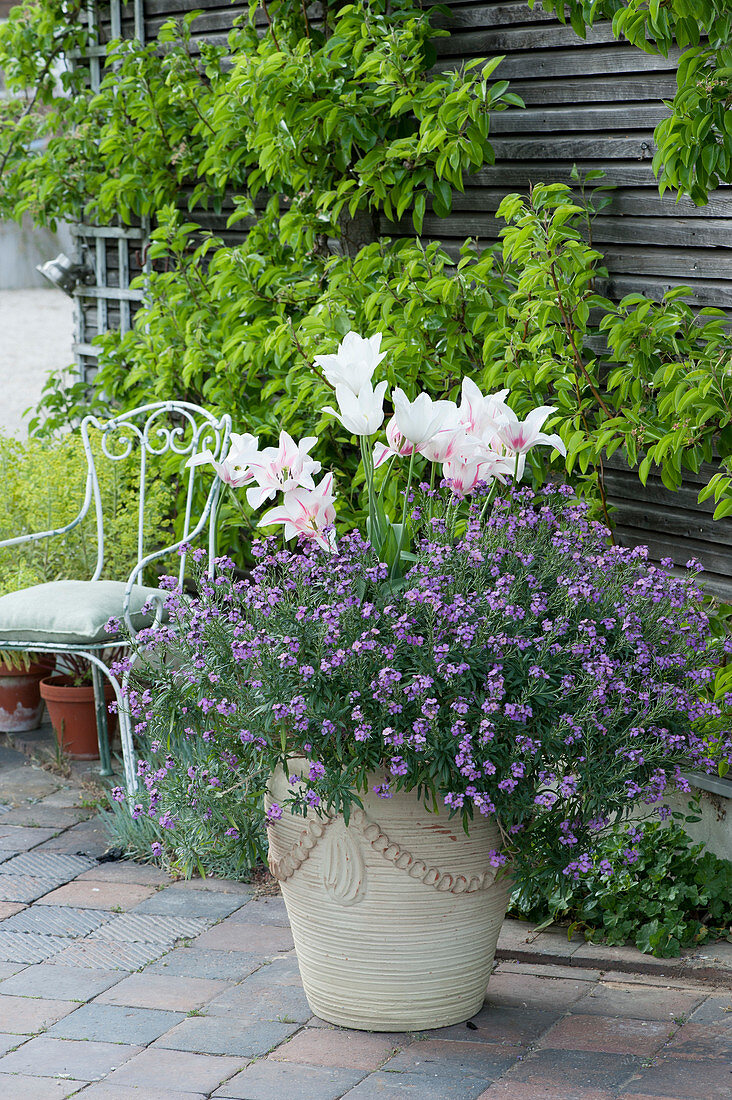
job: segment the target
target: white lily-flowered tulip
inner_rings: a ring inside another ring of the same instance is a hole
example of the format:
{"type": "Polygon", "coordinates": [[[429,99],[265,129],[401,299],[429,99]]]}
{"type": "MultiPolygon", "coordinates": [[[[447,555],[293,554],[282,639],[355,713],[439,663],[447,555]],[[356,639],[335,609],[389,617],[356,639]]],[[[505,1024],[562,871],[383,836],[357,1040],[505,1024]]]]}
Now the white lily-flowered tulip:
{"type": "Polygon", "coordinates": [[[514,473],[516,463],[512,456],[506,456],[487,447],[477,438],[466,435],[462,446],[458,446],[453,454],[442,464],[443,476],[449,482],[454,493],[459,496],[465,496],[480,483],[489,483],[495,480],[503,482],[508,475],[514,473]]]}
{"type": "Polygon", "coordinates": [[[347,333],[335,354],[329,354],[314,357],[314,361],[322,370],[327,381],[335,387],[343,386],[350,390],[357,397],[363,388],[370,385],[375,369],[385,356],[385,352],[380,352],[382,334],[378,333],[367,339],[352,331],[347,333]]]}
{"type": "Polygon", "coordinates": [[[395,388],[392,395],[395,412],[394,417],[398,431],[419,450],[427,443],[432,440],[437,433],[446,427],[455,414],[455,405],[448,401],[433,401],[426,392],[421,394],[411,403],[400,388],[395,388]]]}
{"type": "Polygon", "coordinates": [[[389,446],[379,442],[375,443],[373,455],[374,467],[377,468],[391,457],[410,457],[415,451],[414,445],[404,439],[397,426],[395,417],[393,415],[386,425],[386,434],[389,446]]]}
{"type": "Polygon", "coordinates": [[[473,380],[467,377],[462,380],[462,392],[461,401],[458,411],[460,423],[469,431],[482,436],[488,433],[494,432],[496,427],[505,420],[508,408],[504,402],[510,390],[505,389],[489,395],[483,395],[479,388],[473,380]]]}
{"type": "Polygon", "coordinates": [[[550,415],[555,411],[553,407],[543,406],[535,409],[528,415],[525,421],[521,422],[513,411],[507,407],[507,420],[497,428],[496,434],[506,449],[515,454],[524,455],[535,446],[540,445],[552,446],[561,454],[566,456],[566,448],[558,434],[549,435],[541,431],[542,426],[550,415]]]}
{"type": "Polygon", "coordinates": [[[344,385],[336,385],[336,398],[339,407],[338,411],[328,405],[321,411],[329,413],[338,419],[347,430],[360,437],[373,435],[382,425],[384,418],[383,403],[387,384],[385,380],[378,384],[374,391],[369,383],[361,387],[358,395],[344,385]]]}
{"type": "Polygon", "coordinates": [[[257,437],[247,433],[243,434],[232,433],[229,453],[221,463],[217,461],[212,451],[204,450],[188,459],[186,467],[195,467],[206,464],[212,465],[221,480],[226,484],[234,488],[238,488],[252,481],[254,476],[252,466],[260,457],[258,450],[259,441],[257,437]]]}

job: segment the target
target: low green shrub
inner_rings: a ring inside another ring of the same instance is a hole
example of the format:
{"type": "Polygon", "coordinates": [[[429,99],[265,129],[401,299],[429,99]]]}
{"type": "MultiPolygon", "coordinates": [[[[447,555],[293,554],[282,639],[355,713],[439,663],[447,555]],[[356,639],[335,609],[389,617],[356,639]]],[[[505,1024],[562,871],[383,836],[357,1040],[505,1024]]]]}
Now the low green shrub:
{"type": "MultiPolygon", "coordinates": [[[[84,499],[87,464],[80,435],[23,441],[0,436],[0,540],[63,527],[76,517],[84,499]]],[[[93,503],[82,522],[64,535],[0,549],[0,594],[59,579],[89,579],[93,574],[97,558],[96,524],[93,503]]],[[[97,443],[93,443],[105,524],[104,579],[126,580],[137,560],[139,473],[132,459],[112,462],[104,458],[97,443]]],[[[174,509],[174,491],[167,479],[153,476],[147,490],[145,516],[145,547],[152,549],[171,540],[171,519],[174,509]]]]}
{"type": "MultiPolygon", "coordinates": [[[[679,821],[666,823],[658,822],[614,828],[598,842],[598,862],[606,861],[605,873],[593,872],[574,883],[556,883],[534,875],[519,881],[513,895],[509,915],[540,923],[555,921],[569,922],[568,935],[580,930],[588,941],[622,945],[631,940],[642,951],[660,957],[677,957],[681,950],[729,935],[732,924],[732,863],[709,852],[702,843],[693,843],[679,821]]],[[[688,816],[687,823],[699,818],[688,816]]]]}

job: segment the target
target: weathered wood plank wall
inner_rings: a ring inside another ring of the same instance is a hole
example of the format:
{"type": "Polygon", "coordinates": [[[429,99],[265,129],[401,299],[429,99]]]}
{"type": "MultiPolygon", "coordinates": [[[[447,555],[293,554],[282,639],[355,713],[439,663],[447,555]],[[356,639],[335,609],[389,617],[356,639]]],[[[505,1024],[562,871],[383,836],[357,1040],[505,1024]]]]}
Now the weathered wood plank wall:
{"type": "MultiPolygon", "coordinates": [[[[524,0],[446,0],[450,12],[436,16],[436,23],[451,33],[438,41],[438,68],[455,67],[472,58],[506,55],[494,78],[506,78],[524,99],[527,108],[494,115],[492,126],[496,163],[469,179],[464,193],[455,196],[453,213],[447,219],[425,218],[425,235],[441,240],[452,254],[469,235],[493,243],[500,228],[493,215],[504,194],[524,190],[533,182],[569,182],[573,163],[582,172],[602,167],[614,189],[611,204],[593,224],[593,242],[604,252],[610,279],[601,289],[614,299],[636,290],[658,298],[666,289],[683,284],[690,285],[694,303],[732,309],[732,187],[718,190],[705,208],[695,208],[689,200],[660,195],[651,169],[654,127],[667,113],[662,101],[674,95],[676,57],[651,56],[613,39],[609,25],[599,25],[583,40],[540,8],[532,11],[524,0]]],[[[681,565],[693,555],[705,562],[710,587],[732,599],[732,521],[712,522],[712,507],[696,505],[695,477],[679,493],[670,493],[655,476],[644,491],[635,475],[615,459],[607,475],[611,501],[617,508],[617,533],[627,544],[648,543],[656,556],[670,556],[681,565]]],[[[164,21],[195,9],[204,12],[194,25],[194,36],[221,43],[243,4],[213,0],[142,0],[145,38],[152,41],[164,21]]],[[[235,243],[237,234],[224,233],[224,217],[208,216],[205,225],[235,243]]],[[[122,35],[134,34],[132,3],[122,9],[122,35]]],[[[392,237],[410,231],[406,223],[382,227],[392,237]]],[[[109,274],[116,279],[113,255],[109,274]]]]}

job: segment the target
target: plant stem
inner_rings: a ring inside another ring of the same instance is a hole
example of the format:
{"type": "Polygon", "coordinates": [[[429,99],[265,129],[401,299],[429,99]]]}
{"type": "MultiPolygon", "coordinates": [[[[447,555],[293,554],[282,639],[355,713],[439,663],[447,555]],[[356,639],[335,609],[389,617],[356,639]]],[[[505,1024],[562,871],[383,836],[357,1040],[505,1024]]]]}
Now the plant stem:
{"type": "Polygon", "coordinates": [[[382,540],[381,526],[378,519],[374,489],[374,471],[365,436],[359,436],[359,442],[361,451],[364,474],[366,480],[369,506],[370,536],[372,543],[377,542],[380,547],[382,540]]]}
{"type": "Polygon", "coordinates": [[[393,580],[400,561],[404,531],[406,522],[406,516],[409,494],[411,487],[413,472],[415,450],[410,456],[407,485],[404,491],[404,499],[402,511],[402,515],[396,553],[390,574],[390,580],[393,580]]]}

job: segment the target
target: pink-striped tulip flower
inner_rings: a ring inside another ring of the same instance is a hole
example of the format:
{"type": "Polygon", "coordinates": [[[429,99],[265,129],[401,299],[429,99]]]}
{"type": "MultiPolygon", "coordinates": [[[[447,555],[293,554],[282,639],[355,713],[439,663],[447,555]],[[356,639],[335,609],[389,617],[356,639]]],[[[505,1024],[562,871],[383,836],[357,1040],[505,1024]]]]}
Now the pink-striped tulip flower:
{"type": "Polygon", "coordinates": [[[327,473],[316,488],[310,490],[300,487],[287,491],[284,495],[282,505],[266,512],[259,522],[258,527],[267,526],[280,523],[284,524],[284,538],[288,540],[297,536],[301,536],[313,540],[325,550],[333,550],[332,526],[335,520],[334,496],[332,492],[333,474],[327,473]]]}
{"type": "Polygon", "coordinates": [[[506,406],[506,419],[496,428],[496,435],[507,450],[515,455],[524,455],[535,446],[544,445],[553,447],[561,454],[566,456],[566,448],[558,434],[549,435],[541,431],[542,426],[550,415],[555,411],[553,407],[543,406],[532,410],[524,421],[520,422],[514,411],[506,406]]]}
{"type": "Polygon", "coordinates": [[[247,501],[252,508],[258,508],[267,500],[273,498],[278,491],[287,492],[298,487],[313,489],[314,485],[313,476],[321,471],[321,461],[312,459],[308,453],[318,441],[316,437],[306,437],[296,443],[286,431],[282,431],[280,435],[279,446],[267,448],[260,454],[258,462],[252,464],[253,479],[257,482],[255,486],[247,490],[247,501]]]}

